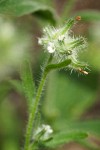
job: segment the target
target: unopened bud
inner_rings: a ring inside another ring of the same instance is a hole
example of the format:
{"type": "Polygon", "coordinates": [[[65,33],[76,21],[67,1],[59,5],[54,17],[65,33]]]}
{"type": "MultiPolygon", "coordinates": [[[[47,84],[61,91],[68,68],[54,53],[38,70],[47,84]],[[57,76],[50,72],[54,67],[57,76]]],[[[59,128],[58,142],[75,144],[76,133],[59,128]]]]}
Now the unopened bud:
{"type": "Polygon", "coordinates": [[[81,16],[77,16],[76,19],[76,21],[80,21],[81,20],[81,16]]]}
{"type": "Polygon", "coordinates": [[[81,68],[79,68],[78,71],[86,75],[88,75],[88,72],[84,70],[81,68]]]}

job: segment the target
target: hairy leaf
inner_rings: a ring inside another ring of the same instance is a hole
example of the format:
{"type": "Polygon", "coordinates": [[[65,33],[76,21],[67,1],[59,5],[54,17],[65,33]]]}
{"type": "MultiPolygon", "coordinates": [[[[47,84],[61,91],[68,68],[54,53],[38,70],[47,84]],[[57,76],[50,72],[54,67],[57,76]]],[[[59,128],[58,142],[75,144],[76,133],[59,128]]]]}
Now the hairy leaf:
{"type": "Polygon", "coordinates": [[[30,66],[28,62],[25,62],[23,69],[21,72],[21,76],[23,89],[28,102],[29,108],[32,103],[33,97],[34,97],[35,87],[33,80],[31,67],[30,66]]]}

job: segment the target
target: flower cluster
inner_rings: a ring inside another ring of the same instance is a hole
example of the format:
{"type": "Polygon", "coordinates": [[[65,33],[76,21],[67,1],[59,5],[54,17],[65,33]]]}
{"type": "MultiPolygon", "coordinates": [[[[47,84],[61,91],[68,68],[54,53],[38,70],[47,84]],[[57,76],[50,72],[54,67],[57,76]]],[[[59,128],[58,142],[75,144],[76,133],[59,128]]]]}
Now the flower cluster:
{"type": "Polygon", "coordinates": [[[57,62],[58,63],[67,59],[71,59],[71,63],[70,68],[75,69],[85,68],[84,67],[86,66],[78,61],[77,60],[78,56],[78,52],[81,50],[82,50],[87,47],[87,43],[85,39],[86,38],[80,37],[82,36],[77,37],[73,36],[71,30],[72,26],[78,21],[78,19],[70,18],[65,25],[56,29],[53,27],[49,26],[44,28],[43,33],[43,37],[38,39],[38,43],[44,47],[45,51],[52,54],[57,62]]]}

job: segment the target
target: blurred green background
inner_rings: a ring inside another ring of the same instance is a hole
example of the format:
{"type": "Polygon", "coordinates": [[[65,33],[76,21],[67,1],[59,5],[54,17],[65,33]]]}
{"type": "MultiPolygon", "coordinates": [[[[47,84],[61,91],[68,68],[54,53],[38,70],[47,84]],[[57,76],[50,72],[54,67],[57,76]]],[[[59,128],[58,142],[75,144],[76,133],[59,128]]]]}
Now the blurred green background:
{"type": "Polygon", "coordinates": [[[22,149],[24,142],[25,129],[27,121],[28,112],[26,99],[25,98],[21,86],[20,72],[23,68],[23,64],[26,59],[30,60],[31,65],[35,83],[37,87],[41,76],[41,66],[43,65],[46,58],[46,54],[43,50],[38,44],[37,39],[42,36],[42,28],[47,25],[50,24],[54,26],[58,26],[64,24],[68,18],[79,15],[83,19],[76,25],[72,29],[76,35],[81,35],[87,38],[88,42],[88,49],[85,51],[80,53],[80,59],[83,61],[88,63],[90,71],[88,76],[80,75],[74,72],[71,75],[70,71],[57,71],[51,72],[48,78],[43,94],[41,101],[42,101],[43,105],[41,105],[39,110],[42,114],[43,122],[49,123],[55,131],[60,131],[79,130],[86,131],[90,134],[87,140],[80,142],[67,144],[61,149],[68,150],[89,150],[100,150],[100,1],[90,0],[86,1],[82,0],[37,0],[20,0],[0,0],[0,150],[17,150],[22,149]]]}

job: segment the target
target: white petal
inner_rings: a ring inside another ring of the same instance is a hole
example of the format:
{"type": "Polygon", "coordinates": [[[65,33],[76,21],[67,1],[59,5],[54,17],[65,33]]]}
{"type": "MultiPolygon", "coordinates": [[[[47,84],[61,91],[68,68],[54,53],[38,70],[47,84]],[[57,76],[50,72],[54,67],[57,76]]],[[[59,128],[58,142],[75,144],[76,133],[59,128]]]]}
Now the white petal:
{"type": "Polygon", "coordinates": [[[47,44],[52,47],[54,47],[54,43],[50,42],[47,44]]]}
{"type": "Polygon", "coordinates": [[[42,41],[39,37],[38,42],[38,44],[42,45],[42,41]]]}
{"type": "Polygon", "coordinates": [[[65,36],[60,36],[58,37],[59,41],[63,41],[64,37],[65,36]]]}
{"type": "Polygon", "coordinates": [[[54,53],[55,49],[50,46],[48,46],[47,49],[49,53],[54,53]]]}

